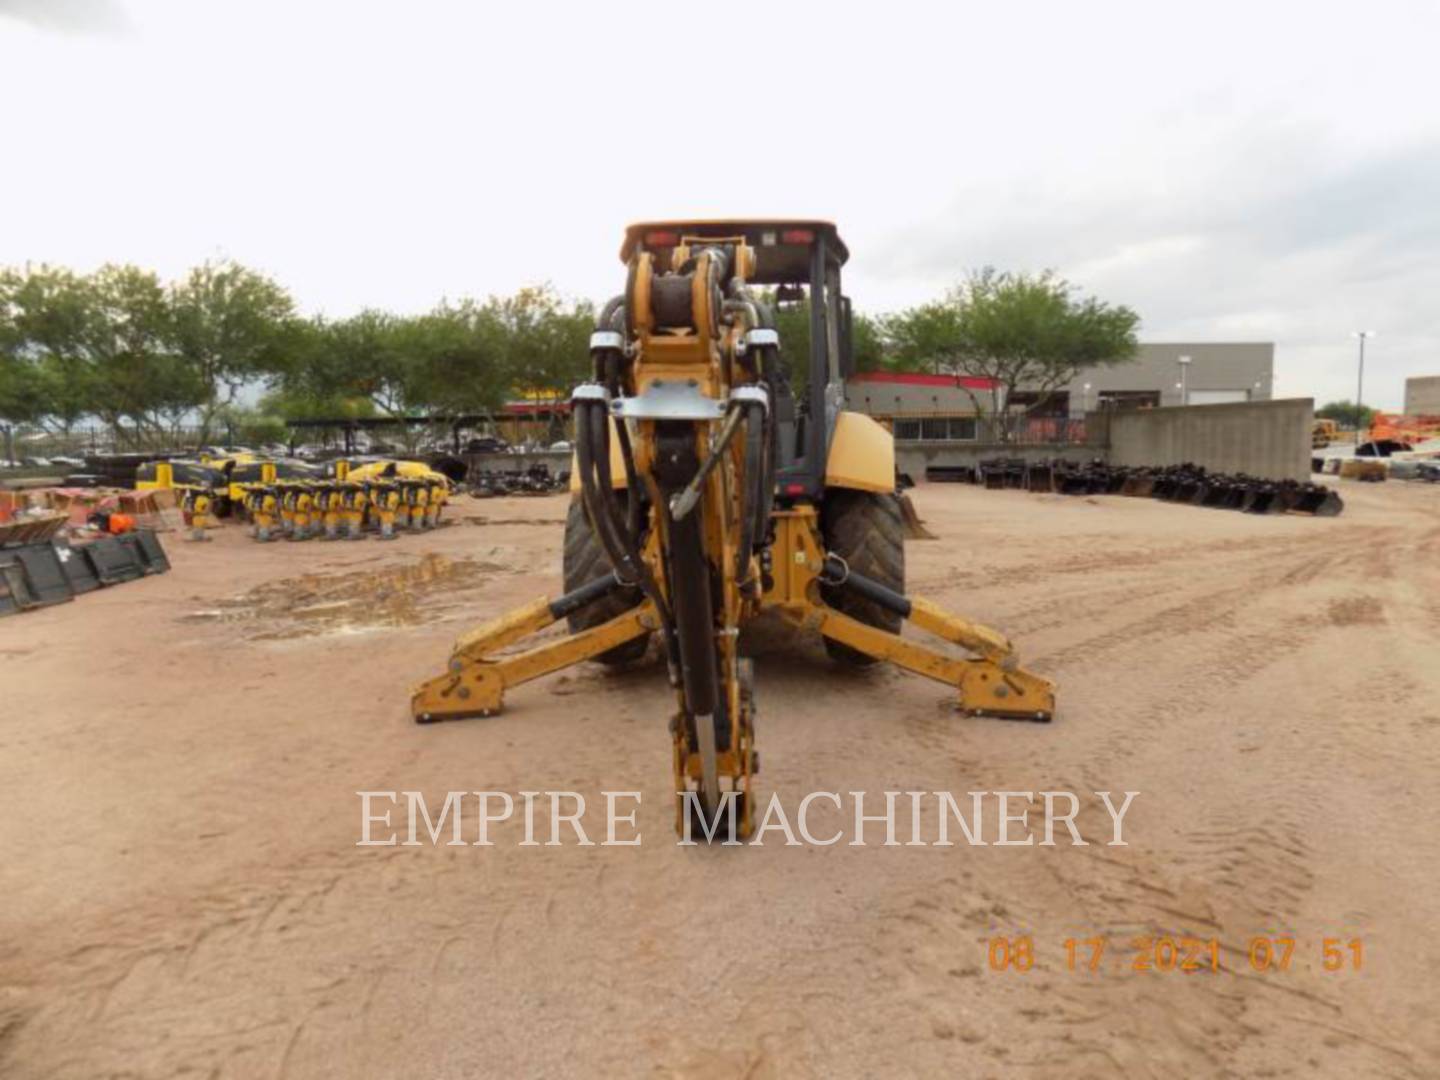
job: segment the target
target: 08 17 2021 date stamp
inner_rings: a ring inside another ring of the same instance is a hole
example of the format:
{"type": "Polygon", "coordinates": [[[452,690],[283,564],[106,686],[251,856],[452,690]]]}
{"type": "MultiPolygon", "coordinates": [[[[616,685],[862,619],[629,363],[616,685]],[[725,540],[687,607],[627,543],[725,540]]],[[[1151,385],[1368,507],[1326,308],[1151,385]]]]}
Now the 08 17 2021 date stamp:
{"type": "Polygon", "coordinates": [[[1300,970],[1316,970],[1331,973],[1362,971],[1366,959],[1363,941],[1357,937],[1327,936],[1311,939],[1284,934],[1264,934],[1247,938],[1240,944],[1223,943],[1219,938],[1184,935],[1151,935],[1068,937],[1039,945],[1033,935],[998,936],[987,939],[986,959],[989,972],[1022,974],[1035,970],[1055,970],[1091,974],[1120,973],[1218,973],[1232,969],[1274,974],[1300,970]]]}

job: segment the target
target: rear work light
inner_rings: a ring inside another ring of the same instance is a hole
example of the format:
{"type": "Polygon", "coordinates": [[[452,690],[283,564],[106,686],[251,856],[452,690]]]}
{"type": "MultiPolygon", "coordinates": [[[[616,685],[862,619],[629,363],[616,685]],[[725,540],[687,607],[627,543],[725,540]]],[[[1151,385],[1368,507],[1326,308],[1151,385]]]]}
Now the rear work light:
{"type": "Polygon", "coordinates": [[[645,234],[644,243],[647,248],[666,247],[677,246],[679,238],[677,233],[670,231],[653,231],[645,234]]]}
{"type": "Polygon", "coordinates": [[[805,492],[805,485],[801,483],[787,483],[783,489],[783,493],[787,496],[792,496],[803,495],[805,492]]]}
{"type": "Polygon", "coordinates": [[[791,229],[781,232],[781,242],[785,244],[801,244],[808,245],[814,241],[814,234],[812,230],[806,229],[791,229]]]}

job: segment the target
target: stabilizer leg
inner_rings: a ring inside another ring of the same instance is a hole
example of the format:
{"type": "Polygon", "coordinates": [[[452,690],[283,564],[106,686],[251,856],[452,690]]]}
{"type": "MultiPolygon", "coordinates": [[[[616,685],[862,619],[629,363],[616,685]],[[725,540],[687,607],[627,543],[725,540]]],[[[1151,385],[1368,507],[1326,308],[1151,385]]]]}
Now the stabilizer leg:
{"type": "Polygon", "coordinates": [[[602,579],[555,600],[540,598],[485,625],[458,640],[444,674],[419,684],[412,695],[412,715],[417,723],[495,714],[502,708],[505,689],[592,658],[630,640],[658,629],[659,621],[652,605],[647,601],[610,621],[511,656],[496,658],[491,654],[543,629],[618,587],[612,579],[602,579]]]}
{"type": "Polygon", "coordinates": [[[897,613],[920,628],[978,654],[977,658],[955,658],[859,621],[822,604],[813,605],[811,619],[823,635],[873,657],[893,663],[915,673],[957,687],[960,709],[968,715],[1047,722],[1054,717],[1054,683],[1020,668],[1011,642],[997,631],[953,615],[926,599],[905,597],[857,573],[846,570],[838,583],[897,613]]]}

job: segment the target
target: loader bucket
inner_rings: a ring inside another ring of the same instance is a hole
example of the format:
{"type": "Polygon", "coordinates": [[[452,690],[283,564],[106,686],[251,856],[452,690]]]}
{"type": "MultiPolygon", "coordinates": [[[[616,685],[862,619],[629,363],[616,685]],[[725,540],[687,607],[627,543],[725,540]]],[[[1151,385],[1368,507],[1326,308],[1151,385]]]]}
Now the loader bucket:
{"type": "Polygon", "coordinates": [[[1261,483],[1252,486],[1248,491],[1240,508],[1242,512],[1260,514],[1274,514],[1283,513],[1289,505],[1288,490],[1284,486],[1271,483],[1261,483]]]}
{"type": "Polygon", "coordinates": [[[1042,463],[1032,463],[1027,468],[1025,480],[1026,489],[1032,492],[1049,492],[1054,490],[1054,467],[1048,462],[1042,463]]]}
{"type": "Polygon", "coordinates": [[[1343,511],[1343,501],[1338,492],[1324,485],[1312,484],[1305,484],[1299,486],[1293,506],[1288,507],[1290,513],[1324,517],[1337,516],[1343,511]]]}
{"type": "Polygon", "coordinates": [[[1206,476],[1192,476],[1184,477],[1177,486],[1174,497],[1176,501],[1202,506],[1210,488],[1210,481],[1206,476]]]}
{"type": "Polygon", "coordinates": [[[1121,488],[1120,493],[1126,496],[1137,497],[1150,497],[1156,494],[1156,477],[1152,474],[1144,472],[1132,472],[1125,477],[1121,488]]]}

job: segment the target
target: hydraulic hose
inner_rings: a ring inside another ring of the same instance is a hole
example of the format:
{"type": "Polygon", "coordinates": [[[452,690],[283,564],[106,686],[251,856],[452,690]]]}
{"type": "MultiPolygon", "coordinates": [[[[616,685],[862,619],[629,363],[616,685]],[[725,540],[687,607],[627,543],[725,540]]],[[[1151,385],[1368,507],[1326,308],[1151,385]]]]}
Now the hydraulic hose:
{"type": "Polygon", "coordinates": [[[603,401],[581,401],[576,403],[576,445],[582,495],[593,527],[613,566],[628,584],[637,585],[658,610],[664,631],[662,635],[668,655],[676,656],[673,623],[669,607],[640,555],[638,532],[628,532],[624,527],[613,496],[612,477],[609,466],[608,419],[603,401]]]}
{"type": "Polygon", "coordinates": [[[762,537],[767,526],[768,514],[765,510],[765,410],[761,405],[752,403],[746,406],[745,476],[750,490],[742,493],[741,518],[741,539],[737,554],[736,579],[744,584],[756,540],[758,526],[762,537]]]}
{"type": "MultiPolygon", "coordinates": [[[[576,449],[580,475],[582,497],[593,528],[616,572],[629,584],[637,584],[640,573],[640,569],[629,548],[622,538],[603,498],[603,493],[596,481],[596,453],[595,422],[598,412],[601,426],[605,423],[602,403],[577,402],[576,415],[577,440],[576,449]],[[595,404],[600,404],[600,411],[595,408],[595,404]]],[[[608,449],[601,441],[600,448],[608,457],[608,449]]]]}

